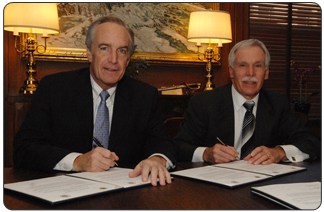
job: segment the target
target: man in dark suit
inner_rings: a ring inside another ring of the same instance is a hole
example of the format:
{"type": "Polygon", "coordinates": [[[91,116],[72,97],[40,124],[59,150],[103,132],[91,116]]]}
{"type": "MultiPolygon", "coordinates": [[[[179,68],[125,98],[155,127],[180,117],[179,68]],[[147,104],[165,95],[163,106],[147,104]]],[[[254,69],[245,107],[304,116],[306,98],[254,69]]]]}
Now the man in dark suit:
{"type": "Polygon", "coordinates": [[[177,149],[177,160],[182,161],[206,161],[212,163],[224,163],[232,161],[239,157],[247,161],[252,164],[265,164],[276,163],[280,161],[290,161],[295,162],[302,161],[306,159],[314,159],[320,156],[321,145],[319,139],[307,131],[304,126],[294,115],[290,113],[290,106],[288,101],[284,95],[272,91],[268,91],[262,88],[263,82],[268,79],[269,75],[270,54],[265,46],[261,41],[254,39],[240,41],[232,49],[229,55],[229,73],[232,83],[215,89],[212,91],[206,91],[191,98],[188,108],[184,115],[185,120],[173,142],[177,149]],[[247,126],[251,126],[249,133],[245,133],[243,129],[247,126]],[[244,106],[246,101],[249,104],[254,105],[252,109],[244,106]],[[249,118],[245,120],[245,113],[247,113],[249,118]],[[248,156],[243,156],[244,152],[248,156]]]}
{"type": "Polygon", "coordinates": [[[127,66],[134,47],[134,33],[120,19],[112,17],[103,17],[94,22],[89,29],[86,42],[88,59],[91,63],[90,68],[56,74],[44,77],[41,81],[33,100],[32,107],[22,125],[14,140],[14,162],[16,167],[48,170],[85,171],[104,171],[114,166],[117,160],[120,166],[137,165],[133,171],[129,173],[130,178],[142,174],[143,181],[147,181],[150,173],[152,185],[157,185],[157,177],[161,185],[172,182],[168,169],[175,166],[175,154],[172,144],[165,131],[159,106],[157,89],[145,83],[130,78],[124,75],[127,66]],[[108,143],[108,150],[93,142],[93,138],[97,132],[96,126],[99,113],[101,103],[108,113],[107,120],[103,123],[107,127],[104,133],[109,132],[108,141],[98,141],[108,143]],[[101,100],[101,93],[109,92],[108,100],[101,100]]]}

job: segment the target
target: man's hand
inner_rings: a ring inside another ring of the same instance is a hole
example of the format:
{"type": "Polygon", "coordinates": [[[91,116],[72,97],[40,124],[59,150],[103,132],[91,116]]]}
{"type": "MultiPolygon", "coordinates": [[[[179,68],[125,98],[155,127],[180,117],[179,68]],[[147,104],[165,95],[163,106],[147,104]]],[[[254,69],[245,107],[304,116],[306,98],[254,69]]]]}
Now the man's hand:
{"type": "Polygon", "coordinates": [[[98,172],[108,170],[115,165],[114,161],[118,161],[119,157],[113,152],[101,147],[98,147],[86,153],[81,155],[76,158],[73,164],[74,169],[77,171],[98,172]]]}
{"type": "Polygon", "coordinates": [[[256,165],[261,164],[265,165],[273,163],[277,163],[281,161],[282,160],[287,160],[286,154],[284,150],[280,147],[270,148],[264,146],[260,146],[260,147],[255,148],[248,156],[243,159],[246,161],[248,161],[249,164],[254,164],[256,165]]]}
{"type": "Polygon", "coordinates": [[[159,156],[153,156],[149,158],[142,161],[136,166],[134,170],[129,173],[129,177],[136,177],[140,175],[141,173],[142,177],[142,181],[147,183],[149,176],[150,172],[151,174],[151,184],[156,187],[158,179],[159,177],[159,182],[161,186],[163,186],[167,183],[169,184],[172,182],[170,174],[166,168],[166,160],[163,158],[159,156]]]}
{"type": "Polygon", "coordinates": [[[221,144],[218,143],[212,147],[210,147],[206,148],[203,154],[203,160],[207,162],[214,163],[226,163],[235,160],[236,156],[240,155],[239,154],[234,147],[221,145],[221,144]]]}

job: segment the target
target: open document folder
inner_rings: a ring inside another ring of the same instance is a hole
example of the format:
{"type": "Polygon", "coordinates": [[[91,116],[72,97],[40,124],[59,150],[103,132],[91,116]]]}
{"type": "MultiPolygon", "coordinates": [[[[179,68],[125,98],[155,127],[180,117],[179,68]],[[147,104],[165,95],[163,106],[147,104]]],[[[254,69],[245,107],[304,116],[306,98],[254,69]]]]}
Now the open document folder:
{"type": "Polygon", "coordinates": [[[227,163],[220,164],[194,168],[173,172],[170,174],[178,176],[195,179],[209,182],[222,185],[229,187],[235,187],[262,180],[275,177],[276,176],[290,173],[299,171],[306,170],[306,168],[302,167],[279,164],[259,165],[248,164],[248,162],[242,160],[240,161],[235,161],[227,163]]]}
{"type": "Polygon", "coordinates": [[[321,204],[321,182],[307,182],[305,183],[298,183],[276,184],[257,187],[252,187],[251,190],[252,193],[259,195],[270,200],[287,208],[293,209],[316,210],[321,204]]]}
{"type": "Polygon", "coordinates": [[[127,175],[132,169],[113,167],[109,171],[101,172],[83,172],[58,176],[39,179],[13,183],[4,184],[5,189],[11,190],[35,197],[54,205],[63,202],[75,199],[88,197],[94,195],[122,190],[132,187],[140,186],[150,184],[150,178],[148,182],[143,182],[141,175],[132,179],[127,175]]]}

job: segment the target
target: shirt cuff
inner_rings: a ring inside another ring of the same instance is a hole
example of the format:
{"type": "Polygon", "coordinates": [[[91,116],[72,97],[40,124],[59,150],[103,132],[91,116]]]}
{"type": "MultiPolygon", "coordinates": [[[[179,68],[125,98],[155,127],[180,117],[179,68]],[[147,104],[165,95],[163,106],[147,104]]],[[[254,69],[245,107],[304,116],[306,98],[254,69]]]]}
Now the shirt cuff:
{"type": "Polygon", "coordinates": [[[71,152],[73,153],[71,153],[67,155],[62,159],[58,162],[54,168],[54,170],[67,171],[76,171],[73,166],[74,160],[79,156],[83,154],[79,153],[71,152]]]}
{"type": "Polygon", "coordinates": [[[172,168],[172,169],[176,167],[175,166],[169,158],[164,155],[159,153],[154,153],[156,154],[153,154],[149,157],[155,156],[159,156],[165,159],[166,161],[166,167],[168,170],[172,168]]]}
{"type": "Polygon", "coordinates": [[[205,150],[207,147],[197,147],[195,151],[194,152],[192,159],[192,162],[204,162],[203,158],[203,154],[205,150]]]}
{"type": "Polygon", "coordinates": [[[280,145],[280,147],[285,151],[287,159],[289,160],[284,162],[301,162],[307,159],[309,159],[309,155],[305,153],[304,153],[298,149],[298,148],[293,145],[280,145]]]}

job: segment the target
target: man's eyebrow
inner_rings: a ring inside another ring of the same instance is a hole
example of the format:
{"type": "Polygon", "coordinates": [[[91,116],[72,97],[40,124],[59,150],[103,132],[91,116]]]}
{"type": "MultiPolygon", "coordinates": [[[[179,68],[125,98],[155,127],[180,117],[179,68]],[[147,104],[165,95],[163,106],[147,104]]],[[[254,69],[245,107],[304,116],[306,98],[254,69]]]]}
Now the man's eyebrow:
{"type": "Polygon", "coordinates": [[[108,46],[112,46],[109,44],[105,43],[101,43],[97,45],[99,46],[97,47],[108,46]]]}
{"type": "Polygon", "coordinates": [[[124,48],[128,49],[128,46],[123,46],[121,47],[118,48],[124,48]]]}
{"type": "MultiPolygon", "coordinates": [[[[253,64],[260,63],[265,63],[265,61],[257,61],[253,62],[253,64]]],[[[235,63],[249,63],[246,61],[238,61],[235,63]]]]}
{"type": "MultiPolygon", "coordinates": [[[[111,46],[111,44],[103,43],[102,43],[98,45],[98,47],[103,46],[111,46]]],[[[120,46],[122,47],[118,47],[118,49],[125,48],[128,50],[129,47],[127,46],[120,46]]]]}

